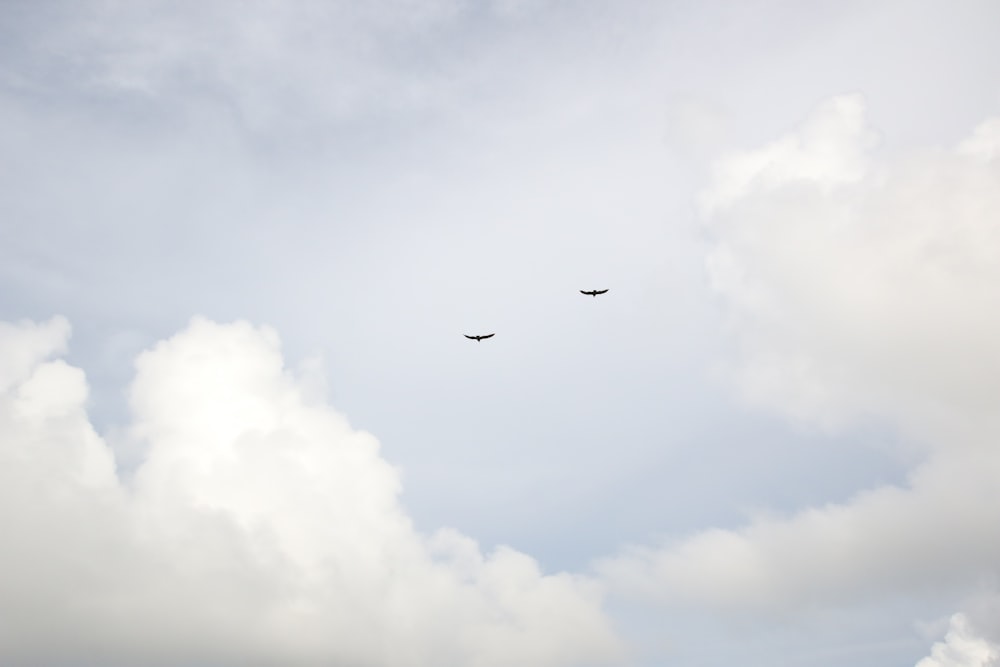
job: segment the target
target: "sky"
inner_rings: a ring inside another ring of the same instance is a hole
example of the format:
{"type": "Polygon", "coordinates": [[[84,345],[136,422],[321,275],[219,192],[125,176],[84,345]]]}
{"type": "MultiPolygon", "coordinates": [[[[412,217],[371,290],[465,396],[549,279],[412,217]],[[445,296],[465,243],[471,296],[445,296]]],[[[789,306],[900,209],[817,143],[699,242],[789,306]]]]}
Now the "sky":
{"type": "Polygon", "coordinates": [[[568,2],[563,0],[253,0],[11,0],[0,7],[0,663],[40,667],[129,666],[726,667],[996,667],[1000,662],[1000,49],[1000,6],[990,0],[568,2]]]}

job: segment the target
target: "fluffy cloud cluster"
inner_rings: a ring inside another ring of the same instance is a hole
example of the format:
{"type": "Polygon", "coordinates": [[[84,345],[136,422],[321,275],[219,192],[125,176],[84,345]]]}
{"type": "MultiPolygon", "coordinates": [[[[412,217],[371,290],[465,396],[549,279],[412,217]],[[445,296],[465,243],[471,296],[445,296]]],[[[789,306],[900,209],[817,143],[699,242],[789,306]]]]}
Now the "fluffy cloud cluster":
{"type": "Polygon", "coordinates": [[[600,607],[600,593],[593,582],[567,574],[543,575],[532,558],[505,547],[484,556],[474,541],[448,529],[427,537],[416,532],[398,502],[398,473],[379,456],[378,443],[324,404],[316,383],[285,369],[276,334],[244,323],[221,325],[196,319],[188,329],[141,355],[130,396],[133,415],[130,436],[144,442],[148,454],[128,484],[117,476],[112,451],[91,426],[85,408],[88,390],[83,372],[54,357],[65,349],[70,327],[63,319],[42,323],[0,324],[0,532],[4,537],[4,566],[0,570],[0,660],[6,664],[74,664],[337,665],[551,665],[604,663],[615,659],[620,647],[600,607]]]}
{"type": "Polygon", "coordinates": [[[865,123],[862,99],[847,95],[824,104],[798,131],[761,149],[725,158],[715,167],[716,179],[701,199],[716,244],[708,259],[709,278],[732,312],[734,328],[743,347],[737,378],[747,396],[754,402],[804,420],[834,426],[866,415],[891,419],[911,436],[939,445],[995,439],[999,432],[995,397],[1000,395],[1000,208],[1000,124],[995,120],[984,123],[955,150],[928,151],[889,163],[874,160],[874,133],[865,123]]]}
{"type": "Polygon", "coordinates": [[[916,667],[993,667],[1000,663],[1000,645],[978,636],[970,626],[968,619],[962,614],[955,614],[950,621],[950,628],[944,640],[935,644],[930,655],[917,663],[916,667]]]}
{"type": "Polygon", "coordinates": [[[1000,202],[1000,121],[986,121],[953,150],[930,150],[896,160],[878,159],[874,132],[866,125],[862,98],[846,95],[825,103],[797,130],[767,146],[720,160],[700,203],[715,244],[706,263],[712,284],[728,310],[738,350],[732,377],[751,403],[807,423],[838,429],[866,419],[884,420],[924,447],[925,457],[902,487],[889,486],[862,492],[847,502],[808,509],[789,516],[761,516],[737,530],[710,530],[659,548],[633,548],[601,565],[605,574],[623,590],[675,603],[688,602],[719,609],[792,609],[813,605],[854,603],[875,596],[926,591],[963,591],[1000,574],[1000,449],[1000,202]]]}

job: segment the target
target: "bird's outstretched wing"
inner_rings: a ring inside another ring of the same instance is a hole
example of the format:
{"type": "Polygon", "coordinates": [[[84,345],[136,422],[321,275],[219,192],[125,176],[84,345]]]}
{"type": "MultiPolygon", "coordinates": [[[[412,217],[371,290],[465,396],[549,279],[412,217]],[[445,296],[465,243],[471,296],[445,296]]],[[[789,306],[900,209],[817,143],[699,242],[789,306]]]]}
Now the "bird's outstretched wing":
{"type": "Polygon", "coordinates": [[[600,295],[605,293],[609,291],[609,289],[606,289],[602,290],[595,290],[593,293],[596,295],[600,295]]]}
{"type": "Polygon", "coordinates": [[[582,290],[580,290],[581,293],[585,295],[594,295],[595,293],[590,291],[582,290]]]}
{"type": "Polygon", "coordinates": [[[491,333],[491,334],[480,336],[481,339],[487,339],[492,337],[496,334],[495,333],[491,333]]]}
{"type": "Polygon", "coordinates": [[[476,340],[478,339],[476,336],[464,335],[467,338],[472,340],[476,340]]]}

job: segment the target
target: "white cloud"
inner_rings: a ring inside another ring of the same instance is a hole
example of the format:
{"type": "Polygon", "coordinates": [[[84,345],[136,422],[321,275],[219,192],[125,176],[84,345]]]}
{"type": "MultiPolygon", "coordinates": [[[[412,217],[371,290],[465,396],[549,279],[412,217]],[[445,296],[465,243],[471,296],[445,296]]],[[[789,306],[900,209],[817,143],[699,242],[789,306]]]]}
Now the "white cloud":
{"type": "Polygon", "coordinates": [[[988,162],[1000,159],[1000,118],[993,118],[979,125],[971,136],[960,144],[958,149],[960,153],[988,162]]]}
{"type": "Polygon", "coordinates": [[[962,614],[955,614],[950,621],[950,627],[943,641],[937,643],[932,647],[931,655],[919,661],[915,667],[991,667],[1000,663],[1000,646],[978,635],[970,626],[968,619],[962,614]]]}
{"type": "Polygon", "coordinates": [[[623,590],[679,604],[687,602],[719,609],[799,609],[815,605],[849,604],[890,594],[969,590],[984,577],[996,576],[1000,555],[1000,456],[996,449],[1000,410],[1000,166],[995,149],[995,121],[988,121],[955,151],[931,151],[881,163],[875,159],[860,97],[845,97],[822,105],[800,130],[761,149],[721,160],[703,201],[715,243],[707,262],[712,284],[728,308],[740,350],[732,375],[750,402],[804,422],[834,428],[871,418],[886,420],[928,447],[926,459],[912,470],[905,485],[875,488],[843,502],[804,510],[789,516],[758,516],[739,530],[710,530],[659,548],[635,548],[601,564],[602,571],[623,590]]]}
{"type": "Polygon", "coordinates": [[[303,382],[284,367],[277,334],[242,323],[223,325],[197,319],[184,331],[141,355],[131,393],[132,437],[145,441],[147,454],[128,486],[117,478],[111,451],[90,425],[84,408],[88,389],[81,371],[51,357],[65,349],[68,325],[58,318],[47,324],[3,325],[0,352],[0,527],[6,550],[0,577],[0,659],[15,664],[55,664],[64,659],[112,664],[174,664],[195,659],[199,664],[544,665],[607,663],[619,656],[619,644],[600,608],[600,591],[594,582],[570,574],[542,575],[533,559],[504,546],[485,556],[472,539],[446,529],[426,538],[416,532],[398,501],[399,473],[381,458],[374,437],[356,430],[317,397],[316,382],[303,382]]]}
{"type": "Polygon", "coordinates": [[[53,355],[65,352],[69,331],[69,324],[64,318],[56,318],[45,324],[41,325],[31,322],[21,322],[15,325],[0,321],[0,348],[6,352],[0,358],[0,390],[7,391],[15,384],[23,382],[40,362],[53,355]]]}
{"type": "Polygon", "coordinates": [[[821,605],[853,604],[893,594],[933,592],[958,587],[974,587],[984,573],[993,571],[1000,560],[1000,538],[992,528],[1000,519],[1000,495],[995,484],[1000,477],[1000,456],[967,455],[936,459],[913,472],[908,488],[884,487],[856,495],[849,502],[808,509],[789,517],[759,517],[739,530],[709,530],[662,548],[634,548],[602,564],[602,571],[629,595],[652,596],[670,604],[690,604],[728,610],[785,610],[821,605]]]}
{"type": "Polygon", "coordinates": [[[713,184],[699,197],[703,213],[710,215],[726,208],[753,193],[766,193],[798,183],[819,187],[824,194],[836,187],[856,182],[864,176],[867,168],[866,151],[874,144],[875,135],[865,124],[863,99],[857,95],[846,95],[834,98],[820,106],[799,130],[760,149],[735,154],[717,162],[713,168],[713,184]]]}
{"type": "Polygon", "coordinates": [[[999,434],[994,397],[1000,394],[1000,252],[1000,161],[992,159],[996,121],[987,121],[957,151],[931,151],[880,164],[870,154],[872,132],[864,125],[860,99],[851,96],[826,104],[798,131],[766,148],[721,160],[716,181],[706,192],[710,228],[717,241],[707,261],[710,280],[729,308],[742,351],[736,378],[750,401],[803,420],[834,425],[871,415],[888,418],[915,437],[942,444],[988,440],[999,434]]]}

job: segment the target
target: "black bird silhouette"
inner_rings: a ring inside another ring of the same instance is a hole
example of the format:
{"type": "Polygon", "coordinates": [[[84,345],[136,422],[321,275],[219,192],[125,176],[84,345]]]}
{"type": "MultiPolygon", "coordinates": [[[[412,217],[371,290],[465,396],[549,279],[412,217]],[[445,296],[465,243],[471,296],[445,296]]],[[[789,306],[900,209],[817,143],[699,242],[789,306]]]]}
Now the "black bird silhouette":
{"type": "Polygon", "coordinates": [[[496,333],[492,333],[487,335],[465,335],[466,338],[474,340],[479,341],[493,337],[496,333]]]}
{"type": "Polygon", "coordinates": [[[598,295],[603,294],[609,291],[607,288],[603,290],[594,290],[590,291],[580,290],[581,294],[589,295],[595,297],[598,295]]]}

